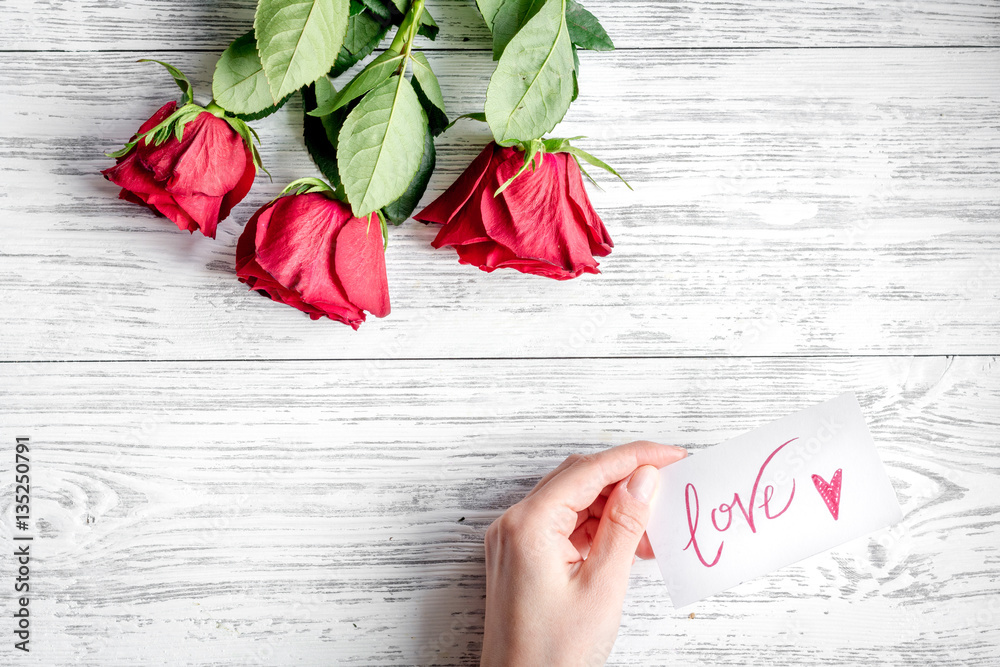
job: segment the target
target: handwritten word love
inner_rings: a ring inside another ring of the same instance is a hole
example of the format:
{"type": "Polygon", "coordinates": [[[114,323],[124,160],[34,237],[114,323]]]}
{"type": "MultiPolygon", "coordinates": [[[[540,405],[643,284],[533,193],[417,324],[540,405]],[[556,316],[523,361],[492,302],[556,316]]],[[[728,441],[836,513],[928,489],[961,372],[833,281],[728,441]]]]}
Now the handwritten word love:
{"type": "MultiPolygon", "coordinates": [[[[756,508],[762,508],[768,520],[777,518],[787,511],[794,497],[796,481],[792,480],[792,487],[787,502],[781,510],[773,514],[771,512],[771,504],[774,494],[774,488],[771,484],[764,487],[762,502],[755,506],[759,484],[767,466],[772,460],[785,446],[799,438],[793,438],[776,448],[766,459],[760,467],[752,488],[748,504],[749,509],[745,507],[738,492],[734,493],[732,502],[721,504],[711,511],[711,523],[717,532],[722,533],[728,530],[732,525],[734,508],[738,507],[751,531],[756,534],[757,530],[754,512],[756,508]],[[717,515],[725,515],[725,524],[720,526],[717,515]]],[[[685,502],[690,538],[683,550],[693,547],[698,559],[706,567],[713,567],[719,562],[725,541],[720,541],[715,557],[711,562],[706,561],[699,544],[697,534],[699,522],[700,508],[697,490],[693,483],[688,483],[685,487],[685,502]]]]}

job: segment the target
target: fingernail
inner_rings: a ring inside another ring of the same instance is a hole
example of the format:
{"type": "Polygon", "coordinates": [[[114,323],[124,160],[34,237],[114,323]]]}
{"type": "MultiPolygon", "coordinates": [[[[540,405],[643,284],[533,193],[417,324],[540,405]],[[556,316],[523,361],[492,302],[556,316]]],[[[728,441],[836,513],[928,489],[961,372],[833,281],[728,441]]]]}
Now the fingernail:
{"type": "Polygon", "coordinates": [[[685,448],[671,445],[669,446],[677,452],[686,456],[688,452],[685,448]]]}
{"type": "Polygon", "coordinates": [[[626,491],[634,498],[640,502],[644,503],[648,503],[655,491],[658,479],[659,472],[654,466],[644,466],[636,470],[627,482],[626,491]]]}

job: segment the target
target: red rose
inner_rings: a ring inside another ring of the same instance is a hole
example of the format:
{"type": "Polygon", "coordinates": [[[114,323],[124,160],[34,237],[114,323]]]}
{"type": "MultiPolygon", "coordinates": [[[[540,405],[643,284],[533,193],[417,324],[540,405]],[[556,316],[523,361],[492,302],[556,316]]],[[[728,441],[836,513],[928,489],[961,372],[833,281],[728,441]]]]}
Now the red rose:
{"type": "Polygon", "coordinates": [[[246,225],[237,245],[236,268],[238,278],[251,288],[276,301],[298,308],[315,320],[325,316],[357,328],[366,320],[365,309],[377,317],[385,317],[390,311],[383,241],[380,224],[374,213],[365,219],[352,217],[350,206],[319,193],[283,196],[258,210],[246,225]]]}
{"type": "Polygon", "coordinates": [[[536,160],[537,168],[529,168],[519,176],[497,197],[493,194],[522,167],[525,153],[512,147],[500,147],[492,141],[448,190],[413,218],[424,222],[444,225],[432,243],[433,247],[452,246],[457,250],[460,263],[475,265],[488,273],[498,268],[513,268],[519,271],[564,280],[586,273],[600,273],[594,255],[607,256],[614,245],[601,220],[591,205],[584,188],[579,167],[568,153],[549,153],[536,160]]]}
{"type": "MultiPolygon", "coordinates": [[[[173,221],[180,229],[192,232],[198,228],[205,236],[215,238],[217,223],[228,216],[232,208],[243,199],[251,188],[256,172],[251,152],[240,135],[224,120],[205,110],[184,126],[181,142],[173,136],[158,146],[140,139],[133,150],[118,159],[116,165],[102,172],[105,178],[122,187],[119,197],[145,206],[173,221]]],[[[177,108],[175,101],[165,105],[140,127],[137,136],[150,130],[169,117],[177,108]]]]}

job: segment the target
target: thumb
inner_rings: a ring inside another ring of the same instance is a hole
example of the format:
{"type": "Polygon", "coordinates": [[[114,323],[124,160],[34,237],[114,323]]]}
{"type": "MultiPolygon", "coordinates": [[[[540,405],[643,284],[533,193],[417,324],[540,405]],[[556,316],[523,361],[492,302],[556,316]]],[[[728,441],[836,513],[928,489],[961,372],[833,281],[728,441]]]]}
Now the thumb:
{"type": "Polygon", "coordinates": [[[590,575],[611,583],[620,583],[624,592],[637,548],[643,535],[650,516],[650,502],[658,488],[659,472],[656,467],[647,465],[639,468],[629,477],[619,483],[608,497],[584,568],[590,570],[590,575]]]}

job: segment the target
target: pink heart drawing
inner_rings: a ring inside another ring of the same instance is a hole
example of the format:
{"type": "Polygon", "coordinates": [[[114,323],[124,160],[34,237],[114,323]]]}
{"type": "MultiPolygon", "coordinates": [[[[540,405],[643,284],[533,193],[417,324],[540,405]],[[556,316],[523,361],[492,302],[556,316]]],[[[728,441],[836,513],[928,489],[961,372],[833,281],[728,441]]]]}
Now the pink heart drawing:
{"type": "Polygon", "coordinates": [[[837,469],[832,478],[831,482],[827,483],[823,478],[815,474],[812,475],[812,479],[816,488],[829,510],[834,520],[838,520],[842,478],[842,469],[837,469]]]}

